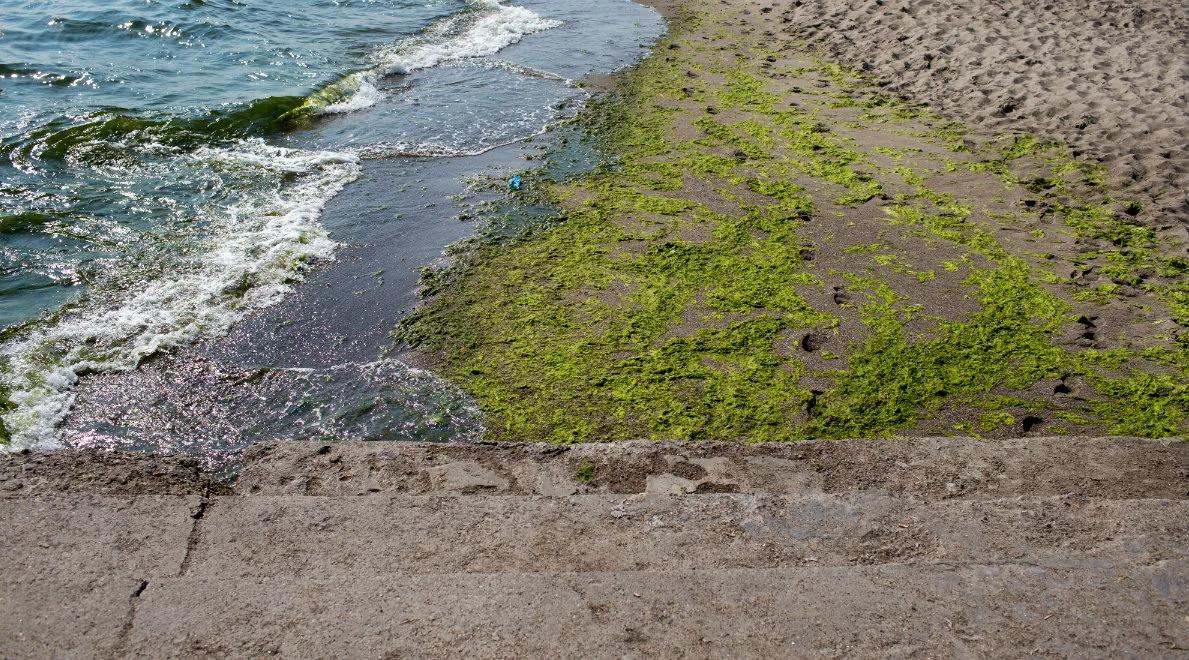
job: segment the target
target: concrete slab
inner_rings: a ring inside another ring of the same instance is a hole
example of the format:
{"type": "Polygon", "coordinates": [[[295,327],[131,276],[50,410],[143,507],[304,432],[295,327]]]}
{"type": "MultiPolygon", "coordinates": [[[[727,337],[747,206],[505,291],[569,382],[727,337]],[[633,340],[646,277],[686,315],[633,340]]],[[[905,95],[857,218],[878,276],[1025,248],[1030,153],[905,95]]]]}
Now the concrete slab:
{"type": "Polygon", "coordinates": [[[30,578],[38,576],[56,579],[83,579],[112,576],[144,579],[177,575],[186,555],[195,513],[202,499],[198,495],[117,497],[97,495],[64,495],[56,496],[0,499],[0,527],[5,540],[0,546],[0,564],[7,574],[30,578]]]}
{"type": "Polygon", "coordinates": [[[145,592],[128,640],[128,652],[135,657],[229,656],[344,657],[786,657],[984,657],[1033,654],[1069,657],[1113,657],[1180,658],[1189,644],[1189,622],[1182,617],[1189,604],[1189,563],[1170,562],[1150,567],[1120,567],[1101,562],[1055,570],[1024,565],[848,567],[654,573],[484,574],[401,576],[358,575],[315,579],[269,578],[182,578],[155,583],[145,592]]]}
{"type": "Polygon", "coordinates": [[[675,496],[586,495],[557,498],[538,496],[381,496],[330,498],[305,496],[213,498],[205,514],[189,564],[189,575],[314,577],[400,573],[667,570],[916,563],[988,563],[1017,561],[1041,564],[1088,558],[1147,564],[1169,559],[1189,559],[1189,500],[1098,500],[1064,497],[928,502],[864,494],[797,496],[737,494],[675,496]]]}
{"type": "Polygon", "coordinates": [[[6,566],[0,581],[0,658],[83,658],[112,657],[117,655],[126,626],[131,624],[131,603],[142,584],[140,580],[125,578],[68,578],[46,577],[28,578],[6,566]]]}
{"type": "Polygon", "coordinates": [[[150,454],[136,452],[64,449],[60,450],[8,453],[0,454],[0,498],[75,493],[118,495],[149,494],[170,495],[207,494],[211,492],[227,492],[227,487],[214,481],[202,471],[202,462],[193,457],[150,454]]]}

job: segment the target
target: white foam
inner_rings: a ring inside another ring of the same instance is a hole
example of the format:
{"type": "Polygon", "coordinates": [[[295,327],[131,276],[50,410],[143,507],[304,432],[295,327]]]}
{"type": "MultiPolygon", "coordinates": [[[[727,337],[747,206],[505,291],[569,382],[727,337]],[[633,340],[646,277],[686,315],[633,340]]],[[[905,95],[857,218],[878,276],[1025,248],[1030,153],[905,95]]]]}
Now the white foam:
{"type": "MultiPolygon", "coordinates": [[[[141,283],[114,300],[84,304],[0,348],[0,384],[16,408],[0,415],[12,441],[5,449],[59,445],[57,429],[72,404],[74,388],[80,373],[134,369],[142,360],[162,350],[185,345],[201,337],[219,336],[249,311],[277,303],[304,274],[312,260],[332,258],[334,245],[318,221],[323,205],[359,174],[358,158],[392,154],[437,156],[473,153],[435,144],[380,145],[357,155],[331,152],[309,152],[270,146],[261,140],[245,140],[234,148],[201,148],[189,156],[210,163],[266,169],[297,175],[293,183],[274,193],[248,200],[226,210],[226,220],[211,228],[210,251],[191,269],[141,283]]],[[[497,0],[476,0],[475,9],[438,22],[419,35],[378,51],[372,68],[347,76],[307,99],[307,109],[320,113],[346,113],[372,106],[384,96],[376,83],[381,76],[410,72],[460,60],[491,55],[533,33],[559,26],[560,21],[545,19],[527,8],[501,5],[497,0]]]]}
{"type": "Polygon", "coordinates": [[[382,99],[383,95],[370,77],[362,77],[354,92],[344,100],[322,108],[320,112],[324,114],[330,114],[347,113],[373,106],[382,99]]]}
{"type": "Polygon", "coordinates": [[[432,158],[470,156],[480,155],[496,147],[477,147],[465,149],[437,143],[395,142],[381,142],[376,144],[366,145],[358,150],[358,156],[362,159],[382,159],[402,157],[415,157],[432,158]]]}
{"type": "Polygon", "coordinates": [[[474,12],[457,15],[438,23],[424,33],[380,50],[375,57],[377,64],[373,69],[353,74],[330,86],[331,95],[342,99],[314,109],[321,114],[350,112],[372,106],[383,97],[376,84],[379,77],[386,75],[404,74],[458,60],[492,55],[521,40],[524,36],[560,26],[560,21],[545,18],[524,7],[503,5],[494,0],[481,0],[474,12]]]}
{"type": "Polygon", "coordinates": [[[421,43],[404,43],[384,50],[380,54],[382,72],[386,74],[406,74],[413,71],[432,67],[448,61],[492,55],[510,45],[518,43],[524,36],[562,25],[559,21],[543,18],[531,10],[522,7],[501,5],[495,1],[484,5],[494,11],[481,15],[459,34],[444,40],[431,40],[421,43]]]}
{"type": "Polygon", "coordinates": [[[332,257],[334,244],[318,220],[324,205],[361,171],[355,156],[336,152],[311,152],[275,147],[256,139],[243,141],[234,148],[199,148],[191,157],[207,163],[267,169],[296,176],[292,184],[227,209],[222,221],[211,228],[210,250],[186,271],[143,283],[115,303],[82,308],[3,347],[0,354],[7,367],[0,379],[16,409],[2,416],[12,439],[8,449],[58,445],[56,428],[70,407],[78,374],[90,371],[129,370],[159,350],[180,346],[201,337],[220,335],[247,312],[277,303],[306,272],[312,261],[332,257]]]}

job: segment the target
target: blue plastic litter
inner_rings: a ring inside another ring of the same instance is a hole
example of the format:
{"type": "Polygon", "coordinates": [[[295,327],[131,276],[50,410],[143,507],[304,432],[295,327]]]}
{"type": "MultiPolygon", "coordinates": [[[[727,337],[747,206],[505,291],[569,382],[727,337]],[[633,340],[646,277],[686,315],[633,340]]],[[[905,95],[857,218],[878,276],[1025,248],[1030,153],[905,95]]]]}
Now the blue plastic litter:
{"type": "Polygon", "coordinates": [[[522,181],[521,176],[515,174],[508,182],[509,190],[513,191],[517,191],[521,190],[522,186],[522,181]]]}

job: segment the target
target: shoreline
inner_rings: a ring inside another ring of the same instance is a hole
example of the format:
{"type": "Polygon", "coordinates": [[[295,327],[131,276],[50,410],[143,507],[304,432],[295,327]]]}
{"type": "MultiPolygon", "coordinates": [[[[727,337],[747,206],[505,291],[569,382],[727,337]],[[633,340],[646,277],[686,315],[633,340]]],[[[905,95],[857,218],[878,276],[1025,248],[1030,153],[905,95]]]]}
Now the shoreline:
{"type": "Polygon", "coordinates": [[[1183,435],[1189,428],[1187,312],[1182,241],[1152,223],[1110,182],[1107,169],[1076,157],[1067,146],[1028,134],[986,135],[888,93],[865,77],[806,52],[780,30],[779,14],[764,2],[731,2],[716,12],[698,12],[684,3],[649,3],[668,17],[670,30],[649,59],[617,78],[622,95],[581,117],[610,148],[614,166],[573,184],[550,186],[547,192],[564,210],[551,226],[505,246],[481,246],[400,332],[422,361],[475,397],[489,419],[489,438],[552,441],[725,439],[764,440],[976,433],[990,437],[1043,433],[1132,433],[1154,437],[1183,435]]]}
{"type": "Polygon", "coordinates": [[[1039,436],[992,441],[969,437],[900,437],[893,439],[812,440],[801,442],[740,443],[731,441],[580,443],[563,446],[521,442],[368,442],[286,441],[258,443],[247,449],[241,469],[234,474],[217,474],[195,456],[146,454],[140,451],[76,449],[18,451],[0,461],[0,501],[85,495],[120,498],[181,496],[352,497],[395,495],[499,494],[509,496],[566,496],[581,494],[659,495],[756,492],[797,493],[807,491],[834,494],[880,490],[909,494],[928,501],[957,497],[996,498],[1004,491],[1030,496],[1148,497],[1169,500],[1186,499],[1180,483],[1189,455],[1188,441],[1118,436],[1039,436]]]}
{"type": "Polygon", "coordinates": [[[473,436],[481,431],[464,398],[430,377],[386,358],[391,325],[417,303],[418,273],[445,260],[449,249],[475,232],[477,211],[502,197],[503,182],[539,149],[540,133],[569,117],[585,95],[568,82],[584,71],[613,69],[634,60],[661,20],[643,6],[617,7],[615,2],[589,7],[566,1],[538,10],[571,21],[504,47],[493,60],[468,60],[464,65],[427,68],[384,84],[391,101],[347,115],[327,116],[304,132],[279,138],[289,144],[336,139],[365,126],[377,131],[371,141],[402,130],[426,141],[472,138],[485,147],[448,157],[362,157],[360,179],[327,203],[319,222],[339,246],[332,260],[312,268],[307,279],[278,305],[251,311],[225,333],[161,351],[129,370],[89,369],[68,393],[75,403],[51,437],[73,445],[142,447],[147,451],[200,451],[209,446],[216,455],[243,435],[262,436],[247,429],[265,426],[264,439],[314,434],[424,441],[473,436]],[[450,88],[461,79],[475,83],[455,104],[458,113],[435,118],[437,104],[458,93],[450,88]],[[479,115],[465,136],[447,131],[468,112],[479,115]],[[489,137],[518,136],[502,146],[488,146],[489,137]],[[569,56],[574,51],[588,55],[581,61],[569,56]],[[291,414],[311,406],[322,411],[291,414]],[[532,132],[516,132],[530,123],[532,132]]]}

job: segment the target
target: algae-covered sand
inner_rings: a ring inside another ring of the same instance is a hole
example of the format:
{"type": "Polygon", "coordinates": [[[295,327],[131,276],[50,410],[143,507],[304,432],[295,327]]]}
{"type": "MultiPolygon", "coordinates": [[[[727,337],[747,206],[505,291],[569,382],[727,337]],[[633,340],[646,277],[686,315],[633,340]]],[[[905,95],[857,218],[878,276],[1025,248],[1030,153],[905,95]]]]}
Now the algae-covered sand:
{"type": "Polygon", "coordinates": [[[397,331],[412,355],[466,389],[484,409],[491,438],[564,442],[638,438],[771,440],[930,434],[1113,433],[1159,437],[1185,434],[1189,409],[1189,263],[1182,240],[1159,229],[1142,202],[1107,184],[1110,172],[1039,136],[981,134],[887,93],[851,70],[813,56],[781,28],[779,6],[735,1],[704,9],[694,2],[669,5],[670,31],[647,60],[615,81],[614,93],[588,108],[579,121],[605,154],[605,163],[574,180],[548,181],[548,168],[529,174],[533,205],[547,200],[559,211],[516,237],[482,242],[460,257],[448,273],[433,273],[427,303],[397,331]]]}

